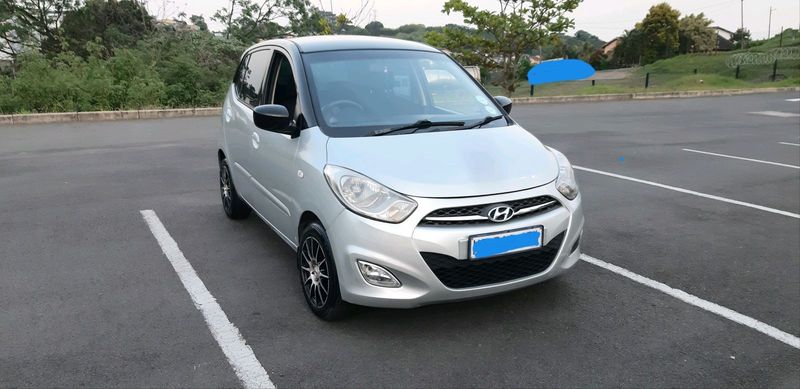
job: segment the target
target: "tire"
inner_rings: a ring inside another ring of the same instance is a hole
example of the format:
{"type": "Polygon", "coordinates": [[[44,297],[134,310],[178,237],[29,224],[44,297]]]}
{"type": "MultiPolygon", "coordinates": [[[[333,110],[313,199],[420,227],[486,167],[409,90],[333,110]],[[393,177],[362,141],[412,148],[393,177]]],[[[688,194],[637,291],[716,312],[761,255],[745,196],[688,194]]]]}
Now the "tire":
{"type": "Polygon", "coordinates": [[[336,321],[344,318],[349,314],[352,307],[349,303],[342,300],[338,280],[338,275],[327,235],[323,227],[317,222],[313,222],[303,229],[300,236],[300,245],[297,251],[297,261],[301,288],[308,306],[315,315],[326,321],[336,321]]]}
{"type": "Polygon", "coordinates": [[[251,211],[250,207],[242,200],[235,188],[228,164],[226,159],[222,158],[219,163],[220,171],[220,192],[223,208],[226,214],[230,219],[239,220],[248,217],[251,211]]]}

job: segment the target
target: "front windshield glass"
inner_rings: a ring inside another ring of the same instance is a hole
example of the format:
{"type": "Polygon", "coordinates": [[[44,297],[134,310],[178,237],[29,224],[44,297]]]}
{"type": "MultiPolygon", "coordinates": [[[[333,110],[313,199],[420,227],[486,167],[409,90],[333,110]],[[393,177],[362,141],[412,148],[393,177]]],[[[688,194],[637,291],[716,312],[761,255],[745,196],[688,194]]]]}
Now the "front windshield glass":
{"type": "MultiPolygon", "coordinates": [[[[363,136],[377,130],[407,125],[421,120],[457,122],[463,122],[467,125],[480,122],[488,116],[502,115],[500,111],[473,79],[452,60],[442,53],[396,50],[353,50],[310,53],[303,56],[317,114],[324,131],[330,136],[363,136]]],[[[507,121],[501,119],[487,124],[483,127],[505,126],[507,121]]],[[[432,127],[419,131],[448,130],[448,126],[432,127]]]]}

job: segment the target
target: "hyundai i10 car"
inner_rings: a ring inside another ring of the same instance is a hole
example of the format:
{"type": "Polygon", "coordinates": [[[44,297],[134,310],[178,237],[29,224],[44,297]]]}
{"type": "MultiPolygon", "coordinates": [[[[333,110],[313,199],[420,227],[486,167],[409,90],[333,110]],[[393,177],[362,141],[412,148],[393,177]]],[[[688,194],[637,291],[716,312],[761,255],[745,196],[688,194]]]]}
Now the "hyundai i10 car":
{"type": "Polygon", "coordinates": [[[579,260],[583,218],[579,189],[569,160],[557,150],[547,147],[510,117],[511,99],[492,96],[455,61],[439,50],[420,43],[375,37],[333,36],[272,40],[253,45],[244,53],[224,102],[218,152],[222,206],[227,216],[235,220],[256,214],[296,251],[297,283],[311,311],[327,321],[343,317],[351,304],[379,307],[411,308],[427,304],[470,299],[525,287],[552,278],[571,268],[579,260]]]}

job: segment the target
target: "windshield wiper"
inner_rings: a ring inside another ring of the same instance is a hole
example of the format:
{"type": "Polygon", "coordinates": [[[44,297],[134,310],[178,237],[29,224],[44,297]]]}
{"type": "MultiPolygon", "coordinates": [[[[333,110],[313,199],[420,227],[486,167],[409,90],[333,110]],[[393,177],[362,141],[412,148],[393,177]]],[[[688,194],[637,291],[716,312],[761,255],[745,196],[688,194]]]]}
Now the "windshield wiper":
{"type": "MultiPolygon", "coordinates": [[[[471,125],[457,128],[451,130],[466,130],[470,129],[479,128],[483,126],[499,119],[504,118],[504,116],[502,115],[499,115],[495,116],[488,116],[483,119],[482,120],[471,125]]],[[[440,131],[438,130],[432,130],[431,132],[440,131]]]]}
{"type": "Polygon", "coordinates": [[[479,128],[483,126],[499,119],[504,118],[504,115],[498,115],[496,116],[488,116],[486,117],[481,121],[472,125],[465,127],[461,129],[468,129],[479,128]]]}
{"type": "Polygon", "coordinates": [[[436,126],[463,126],[465,122],[461,121],[432,121],[425,119],[411,124],[398,127],[392,128],[381,129],[373,131],[368,135],[373,136],[378,136],[385,135],[399,131],[412,129],[415,130],[408,133],[413,133],[420,129],[424,129],[436,126]]]}

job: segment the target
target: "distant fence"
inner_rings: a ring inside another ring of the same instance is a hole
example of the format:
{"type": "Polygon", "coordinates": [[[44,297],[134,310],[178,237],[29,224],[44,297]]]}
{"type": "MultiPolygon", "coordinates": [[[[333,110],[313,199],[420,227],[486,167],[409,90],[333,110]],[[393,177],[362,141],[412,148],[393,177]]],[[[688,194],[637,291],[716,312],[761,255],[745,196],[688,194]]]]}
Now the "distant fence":
{"type": "Polygon", "coordinates": [[[633,70],[624,78],[605,79],[600,77],[582,80],[538,85],[530,88],[529,96],[544,96],[610,93],[636,93],[654,90],[660,92],[698,89],[746,87],[736,80],[746,81],[749,85],[763,83],[766,88],[770,83],[787,79],[800,79],[800,46],[777,49],[759,53],[738,53],[711,63],[698,62],[696,67],[686,63],[675,69],[647,66],[633,70]]]}
{"type": "Polygon", "coordinates": [[[738,66],[755,65],[766,65],[771,64],[778,60],[800,60],[800,46],[796,46],[794,47],[787,47],[777,48],[764,52],[751,52],[732,54],[726,60],[726,64],[729,68],[734,69],[738,66]]]}

